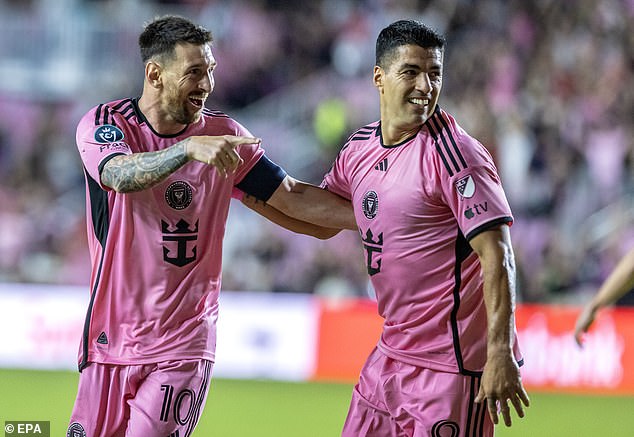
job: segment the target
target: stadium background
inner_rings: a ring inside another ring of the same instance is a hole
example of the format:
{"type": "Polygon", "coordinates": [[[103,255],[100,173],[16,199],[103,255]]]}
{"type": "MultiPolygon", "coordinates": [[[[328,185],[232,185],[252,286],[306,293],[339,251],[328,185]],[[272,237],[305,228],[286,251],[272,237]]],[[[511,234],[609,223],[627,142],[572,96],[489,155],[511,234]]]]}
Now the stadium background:
{"type": "MultiPolygon", "coordinates": [[[[82,316],[89,271],[85,234],[83,174],[73,141],[77,119],[96,103],[140,94],[142,69],[135,40],[144,21],[167,12],[191,17],[214,31],[217,65],[216,88],[207,107],[224,110],[263,139],[268,155],[298,177],[318,184],[346,136],[355,128],[378,118],[378,102],[370,80],[376,34],[389,22],[404,17],[420,19],[448,34],[442,104],[491,151],[499,168],[516,220],[511,230],[517,257],[521,331],[526,331],[528,381],[535,394],[529,417],[501,435],[601,435],[591,426],[598,423],[601,434],[634,435],[634,422],[625,415],[634,405],[632,317],[630,296],[619,303],[624,308],[601,317],[589,349],[576,351],[569,336],[576,311],[633,243],[634,137],[634,0],[441,1],[385,0],[258,1],[0,0],[0,316],[0,421],[20,419],[49,420],[61,431],[74,397],[76,375],[67,370],[74,359],[79,334],[70,329],[76,315],[82,316]]],[[[248,435],[222,407],[233,401],[240,406],[262,394],[272,412],[262,416],[256,403],[248,409],[259,429],[271,428],[271,435],[335,435],[343,420],[353,379],[318,372],[340,349],[320,349],[327,329],[353,334],[375,330],[362,255],[356,234],[347,232],[326,243],[293,235],[270,224],[236,204],[231,207],[224,252],[223,287],[229,300],[285,302],[296,316],[269,338],[256,329],[245,334],[258,348],[271,347],[273,338],[292,349],[245,349],[241,356],[229,352],[204,417],[210,423],[233,422],[233,432],[211,427],[218,435],[248,435]],[[282,353],[278,360],[268,359],[264,370],[248,366],[257,350],[282,353]],[[285,341],[287,331],[297,331],[308,337],[285,341]],[[312,430],[302,433],[287,427],[296,421],[312,430]],[[301,364],[301,371],[284,367],[290,361],[301,364]],[[243,362],[243,374],[231,374],[243,362]]],[[[240,320],[240,311],[226,311],[225,320],[240,320]]],[[[334,360],[332,369],[349,368],[334,360]]]]}

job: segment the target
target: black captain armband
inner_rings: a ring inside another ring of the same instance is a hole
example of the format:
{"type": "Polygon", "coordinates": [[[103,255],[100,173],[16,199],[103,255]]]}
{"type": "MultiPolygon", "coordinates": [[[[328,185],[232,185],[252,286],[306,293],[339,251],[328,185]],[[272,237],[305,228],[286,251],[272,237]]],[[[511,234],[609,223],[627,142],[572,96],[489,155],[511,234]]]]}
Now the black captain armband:
{"type": "Polygon", "coordinates": [[[283,169],[263,155],[249,172],[236,187],[242,191],[262,201],[266,202],[273,194],[287,175],[283,169]]]}

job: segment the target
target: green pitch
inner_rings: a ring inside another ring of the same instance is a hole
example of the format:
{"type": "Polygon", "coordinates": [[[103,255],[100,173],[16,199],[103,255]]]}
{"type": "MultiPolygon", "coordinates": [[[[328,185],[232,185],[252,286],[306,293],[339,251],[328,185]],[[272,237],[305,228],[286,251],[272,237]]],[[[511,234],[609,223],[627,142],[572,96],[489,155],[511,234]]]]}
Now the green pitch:
{"type": "MultiPolygon", "coordinates": [[[[343,384],[287,383],[264,381],[240,381],[215,379],[212,383],[210,396],[195,436],[244,437],[320,437],[339,436],[349,401],[352,386],[343,384]]],[[[499,425],[495,436],[502,437],[562,437],[584,437],[589,436],[634,437],[634,397],[608,397],[563,395],[532,393],[530,406],[526,418],[521,420],[514,417],[514,425],[511,429],[499,425]]],[[[72,372],[54,372],[15,370],[0,370],[0,425],[9,420],[51,421],[51,436],[64,436],[76,390],[77,374],[72,372]]]]}

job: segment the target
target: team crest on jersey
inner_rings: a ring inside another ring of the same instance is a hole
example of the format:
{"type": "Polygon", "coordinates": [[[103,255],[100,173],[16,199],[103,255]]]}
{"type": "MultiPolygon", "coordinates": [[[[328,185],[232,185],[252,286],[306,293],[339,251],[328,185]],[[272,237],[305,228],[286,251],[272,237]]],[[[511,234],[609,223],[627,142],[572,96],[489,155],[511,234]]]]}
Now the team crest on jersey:
{"type": "Polygon", "coordinates": [[[177,210],[181,210],[187,208],[191,204],[192,200],[192,189],[189,184],[183,181],[176,181],[169,185],[165,193],[165,198],[167,202],[170,207],[177,210]]]}
{"type": "Polygon", "coordinates": [[[66,437],[86,437],[87,435],[83,427],[80,423],[76,422],[73,422],[69,427],[67,431],[66,437]]]}
{"type": "Polygon", "coordinates": [[[466,198],[470,198],[474,195],[475,191],[475,183],[471,175],[467,175],[456,182],[455,183],[456,188],[461,197],[466,198]]]}
{"type": "Polygon", "coordinates": [[[378,208],[378,194],[374,191],[368,191],[364,196],[362,202],[362,209],[364,214],[366,218],[371,219],[375,218],[377,214],[378,208]]]}
{"type": "Polygon", "coordinates": [[[123,140],[124,136],[123,132],[117,127],[113,125],[107,124],[98,127],[95,132],[94,137],[95,141],[99,143],[112,143],[117,142],[123,140]]]}
{"type": "Polygon", "coordinates": [[[459,425],[456,422],[447,420],[442,420],[437,422],[432,426],[431,433],[432,437],[439,437],[443,436],[452,437],[456,437],[459,435],[460,429],[459,425]]]}

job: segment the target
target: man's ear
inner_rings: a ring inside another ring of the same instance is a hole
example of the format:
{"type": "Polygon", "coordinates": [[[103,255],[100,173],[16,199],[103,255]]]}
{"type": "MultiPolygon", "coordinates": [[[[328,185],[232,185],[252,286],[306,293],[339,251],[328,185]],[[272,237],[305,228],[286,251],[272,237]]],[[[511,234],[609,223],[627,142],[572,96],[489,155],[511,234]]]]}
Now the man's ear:
{"type": "Polygon", "coordinates": [[[162,69],[160,65],[153,61],[149,61],[145,67],[145,74],[146,80],[152,87],[157,88],[162,88],[162,69]]]}
{"type": "Polygon", "coordinates": [[[385,74],[383,69],[379,66],[374,66],[373,76],[373,80],[374,86],[381,90],[383,86],[384,74],[385,74]]]}

